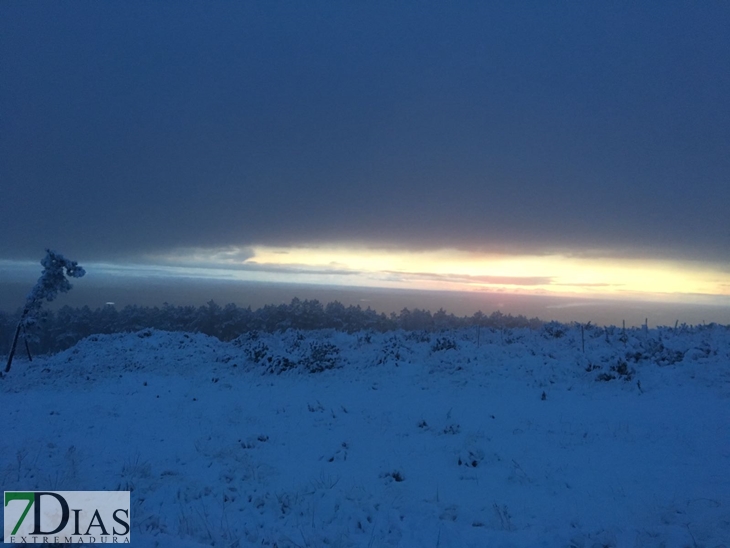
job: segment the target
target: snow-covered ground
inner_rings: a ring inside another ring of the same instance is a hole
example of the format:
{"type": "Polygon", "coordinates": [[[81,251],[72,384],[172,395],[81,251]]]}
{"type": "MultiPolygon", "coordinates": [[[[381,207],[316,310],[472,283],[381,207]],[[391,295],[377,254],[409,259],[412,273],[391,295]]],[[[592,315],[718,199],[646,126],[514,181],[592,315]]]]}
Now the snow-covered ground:
{"type": "Polygon", "coordinates": [[[0,479],[4,490],[131,490],[133,546],[408,547],[709,547],[730,546],[730,329],[719,326],[690,329],[631,330],[588,328],[583,352],[580,327],[549,325],[542,331],[473,329],[447,333],[355,333],[328,332],[246,335],[228,344],[203,335],[152,331],[91,337],[62,353],[28,362],[18,358],[0,384],[4,420],[0,440],[0,479]]]}

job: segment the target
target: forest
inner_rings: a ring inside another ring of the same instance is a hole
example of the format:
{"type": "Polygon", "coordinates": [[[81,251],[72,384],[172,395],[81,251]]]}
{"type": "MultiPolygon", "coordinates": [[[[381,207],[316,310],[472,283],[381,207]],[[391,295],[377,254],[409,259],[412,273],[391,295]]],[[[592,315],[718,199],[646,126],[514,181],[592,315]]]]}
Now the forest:
{"type": "MultiPolygon", "coordinates": [[[[44,309],[26,329],[24,337],[28,344],[22,352],[30,351],[31,355],[53,353],[64,350],[90,335],[130,332],[151,328],[167,331],[201,333],[216,337],[222,341],[229,341],[250,331],[281,332],[289,329],[306,330],[333,329],[351,333],[363,330],[382,332],[400,329],[409,330],[437,331],[476,326],[495,328],[531,327],[538,328],[544,324],[541,320],[520,315],[514,316],[496,311],[488,315],[481,312],[465,317],[458,317],[441,309],[434,313],[427,310],[405,308],[399,313],[379,313],[369,307],[346,306],[337,301],[324,304],[317,300],[302,300],[295,298],[288,304],[268,305],[254,310],[250,307],[241,307],[232,303],[222,306],[211,300],[204,306],[175,306],[165,302],[160,308],[132,305],[119,309],[112,305],[97,308],[64,306],[56,310],[44,309]]],[[[22,311],[18,309],[15,313],[0,312],[0,352],[7,354],[22,311]]]]}

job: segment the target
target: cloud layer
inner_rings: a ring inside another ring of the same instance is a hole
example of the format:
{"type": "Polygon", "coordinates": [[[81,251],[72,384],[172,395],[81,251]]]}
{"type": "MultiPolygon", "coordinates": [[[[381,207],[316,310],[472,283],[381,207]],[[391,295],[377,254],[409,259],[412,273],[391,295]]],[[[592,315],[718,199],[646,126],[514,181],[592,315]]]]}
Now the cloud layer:
{"type": "Polygon", "coordinates": [[[723,4],[674,6],[546,4],[459,5],[411,3],[359,4],[318,2],[299,4],[45,4],[5,3],[0,5],[0,99],[4,112],[0,166],[2,181],[0,258],[35,258],[50,244],[79,259],[134,257],[179,248],[340,243],[415,249],[451,248],[516,253],[588,253],[728,261],[727,205],[730,201],[730,72],[730,6],[723,4]]]}

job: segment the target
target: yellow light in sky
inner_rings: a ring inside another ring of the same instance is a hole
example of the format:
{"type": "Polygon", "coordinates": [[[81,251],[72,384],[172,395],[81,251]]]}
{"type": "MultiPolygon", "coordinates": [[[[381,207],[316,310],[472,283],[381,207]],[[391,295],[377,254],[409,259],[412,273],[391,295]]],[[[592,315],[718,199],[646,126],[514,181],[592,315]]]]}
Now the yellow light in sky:
{"type": "Polygon", "coordinates": [[[433,289],[487,290],[491,289],[558,294],[579,294],[595,296],[629,296],[633,294],[683,294],[730,295],[730,270],[699,263],[673,261],[606,258],[584,258],[559,255],[506,255],[484,254],[455,250],[415,251],[357,248],[331,246],[327,247],[298,247],[288,248],[254,247],[254,257],[244,263],[255,264],[355,271],[373,276],[397,273],[412,288],[433,289]]]}
{"type": "Polygon", "coordinates": [[[331,245],[303,247],[269,247],[209,249],[182,249],[162,257],[157,257],[181,275],[211,276],[256,281],[323,284],[330,285],[392,288],[473,291],[496,291],[526,294],[541,294],[614,298],[633,298],[684,301],[692,300],[730,303],[730,265],[648,259],[567,256],[558,254],[544,255],[517,255],[480,253],[451,249],[421,251],[331,245]]]}

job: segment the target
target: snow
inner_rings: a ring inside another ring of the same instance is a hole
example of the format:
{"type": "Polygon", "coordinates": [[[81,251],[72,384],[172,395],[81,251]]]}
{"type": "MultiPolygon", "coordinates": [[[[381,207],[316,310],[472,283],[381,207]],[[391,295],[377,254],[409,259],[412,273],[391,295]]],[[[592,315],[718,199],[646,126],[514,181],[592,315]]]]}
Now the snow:
{"type": "Polygon", "coordinates": [[[730,547],[730,329],[718,326],[622,330],[589,327],[582,338],[580,327],[552,324],[541,330],[464,330],[445,333],[403,332],[350,334],[333,331],[247,334],[228,344],[204,335],[145,330],[137,333],[91,336],[67,351],[28,362],[18,359],[10,374],[0,380],[0,396],[6,419],[0,439],[0,476],[4,490],[132,490],[132,543],[137,546],[226,546],[317,547],[321,546],[558,547],[730,547]]]}

